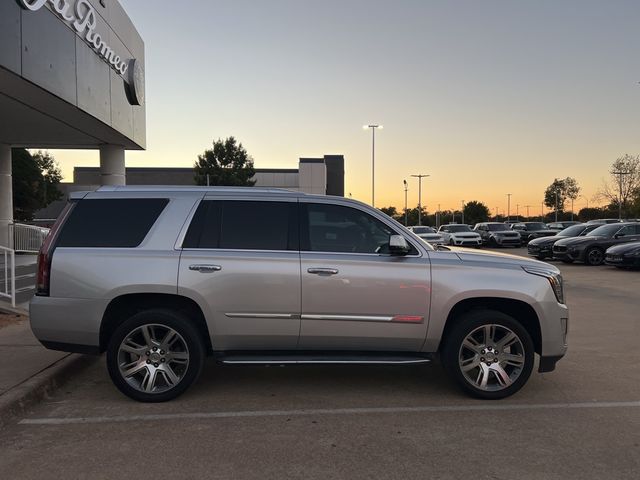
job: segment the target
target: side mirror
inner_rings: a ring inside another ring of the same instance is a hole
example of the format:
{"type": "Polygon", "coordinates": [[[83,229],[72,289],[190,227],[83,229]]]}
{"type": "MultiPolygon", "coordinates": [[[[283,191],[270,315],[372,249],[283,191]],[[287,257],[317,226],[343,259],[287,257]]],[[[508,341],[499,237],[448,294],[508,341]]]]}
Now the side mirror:
{"type": "Polygon", "coordinates": [[[389,250],[392,255],[405,255],[409,253],[410,248],[405,238],[401,235],[390,235],[389,240],[389,250]]]}
{"type": "Polygon", "coordinates": [[[617,239],[625,236],[625,234],[623,233],[618,233],[616,234],[615,234],[614,238],[617,239]]]}

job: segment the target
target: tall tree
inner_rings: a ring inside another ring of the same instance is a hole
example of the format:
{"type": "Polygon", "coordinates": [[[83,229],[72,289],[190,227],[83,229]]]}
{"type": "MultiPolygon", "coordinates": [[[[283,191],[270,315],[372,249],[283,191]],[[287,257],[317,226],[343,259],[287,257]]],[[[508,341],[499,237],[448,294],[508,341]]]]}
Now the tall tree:
{"type": "Polygon", "coordinates": [[[640,157],[626,154],[613,162],[609,171],[610,177],[609,181],[605,181],[599,193],[599,197],[606,199],[612,204],[618,207],[618,212],[620,217],[629,212],[630,205],[633,201],[635,196],[640,195],[640,157]]]}
{"type": "Polygon", "coordinates": [[[390,207],[381,207],[379,210],[389,216],[395,219],[397,219],[398,215],[397,209],[393,206],[388,206],[390,207]]]}
{"type": "Polygon", "coordinates": [[[488,221],[490,215],[490,211],[488,207],[483,203],[478,201],[471,201],[466,203],[463,210],[465,223],[472,224],[488,221]]]}
{"type": "Polygon", "coordinates": [[[224,140],[219,139],[213,143],[213,148],[205,150],[202,155],[198,155],[198,159],[194,166],[194,177],[197,185],[206,185],[208,184],[218,186],[253,186],[256,182],[251,180],[255,173],[252,156],[249,156],[242,144],[237,142],[235,138],[232,136],[224,140]]]}
{"type": "Polygon", "coordinates": [[[62,194],[57,187],[62,178],[61,172],[54,158],[47,152],[38,151],[32,154],[28,150],[21,148],[14,148],[12,152],[12,175],[14,218],[21,221],[28,221],[32,220],[35,212],[45,207],[54,201],[62,198],[62,194]]]}
{"type": "Polygon", "coordinates": [[[546,188],[544,196],[544,204],[549,208],[559,212],[564,212],[567,199],[577,200],[580,190],[580,188],[574,178],[570,177],[562,179],[555,178],[553,182],[546,188]]]}

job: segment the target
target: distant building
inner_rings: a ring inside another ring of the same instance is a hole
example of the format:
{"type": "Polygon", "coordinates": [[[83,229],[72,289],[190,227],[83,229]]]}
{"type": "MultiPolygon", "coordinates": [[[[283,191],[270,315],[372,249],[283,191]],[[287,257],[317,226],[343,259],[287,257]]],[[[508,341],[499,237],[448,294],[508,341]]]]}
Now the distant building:
{"type": "MultiPolygon", "coordinates": [[[[326,155],[321,158],[299,158],[299,169],[270,169],[256,168],[254,178],[257,187],[264,187],[283,188],[312,194],[344,196],[344,155],[326,155]]],[[[125,173],[127,185],[195,185],[193,167],[127,167],[125,173]]],[[[94,190],[100,186],[101,172],[99,167],[74,167],[73,183],[61,183],[59,187],[64,195],[63,199],[53,203],[46,208],[36,212],[35,218],[36,222],[47,224],[51,220],[56,218],[62,210],[70,192],[90,190],[94,190]]]]}

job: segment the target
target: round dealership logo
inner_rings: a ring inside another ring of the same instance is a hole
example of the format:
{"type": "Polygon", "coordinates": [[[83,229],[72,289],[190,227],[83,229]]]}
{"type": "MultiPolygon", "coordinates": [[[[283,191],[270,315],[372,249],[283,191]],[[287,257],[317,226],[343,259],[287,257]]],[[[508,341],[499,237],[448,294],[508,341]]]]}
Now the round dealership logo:
{"type": "Polygon", "coordinates": [[[134,105],[143,105],[145,98],[145,89],[144,72],[140,62],[135,59],[130,59],[127,71],[127,83],[130,103],[134,105]]]}

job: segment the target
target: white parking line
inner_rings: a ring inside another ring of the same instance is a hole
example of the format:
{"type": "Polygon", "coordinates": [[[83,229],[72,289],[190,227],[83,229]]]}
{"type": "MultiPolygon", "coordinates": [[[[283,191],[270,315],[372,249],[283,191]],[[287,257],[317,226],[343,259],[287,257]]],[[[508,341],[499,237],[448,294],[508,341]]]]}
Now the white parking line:
{"type": "Polygon", "coordinates": [[[627,401],[625,402],[595,402],[573,403],[532,404],[474,405],[444,406],[392,407],[373,407],[351,408],[253,411],[204,412],[184,413],[152,414],[117,416],[42,418],[23,419],[19,423],[23,425],[60,425],[113,423],[174,420],[230,418],[300,416],[378,414],[416,413],[483,412],[506,411],[547,410],[605,408],[640,408],[640,401],[627,401]]]}

